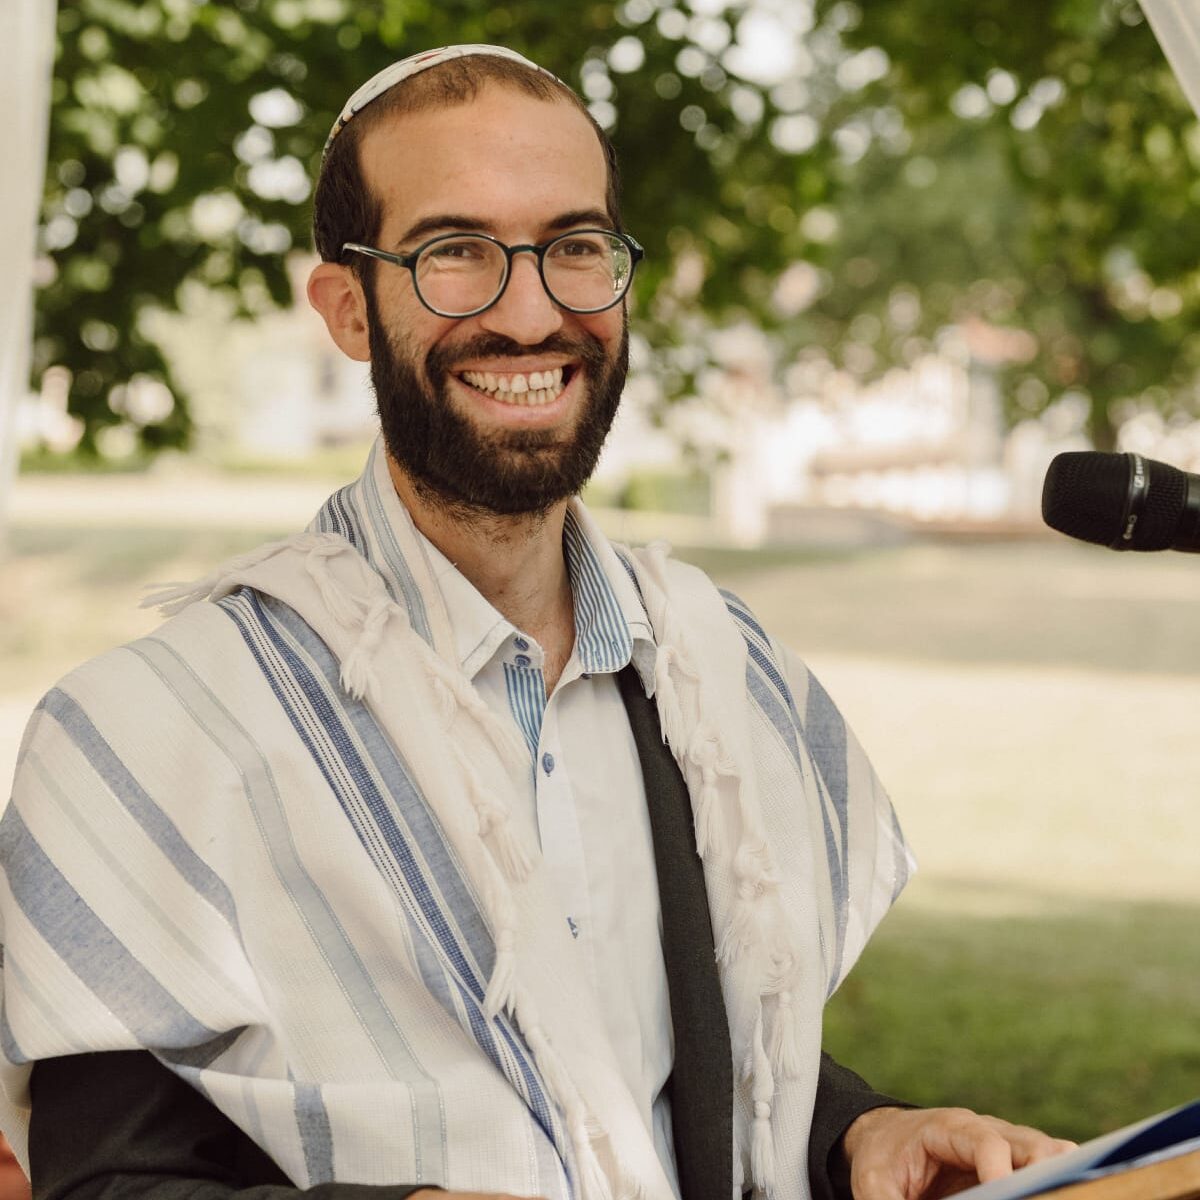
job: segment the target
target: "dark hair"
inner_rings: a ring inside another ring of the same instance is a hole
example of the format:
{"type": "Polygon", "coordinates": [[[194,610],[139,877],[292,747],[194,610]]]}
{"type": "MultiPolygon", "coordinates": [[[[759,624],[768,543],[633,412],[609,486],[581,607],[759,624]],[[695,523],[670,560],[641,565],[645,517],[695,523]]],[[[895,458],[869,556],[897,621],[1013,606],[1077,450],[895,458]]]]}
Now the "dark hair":
{"type": "MultiPolygon", "coordinates": [[[[345,125],[330,145],[322,163],[314,194],[313,229],[315,248],[324,261],[343,262],[342,245],[347,242],[374,243],[382,221],[380,201],[368,190],[361,167],[360,145],[366,133],[386,118],[405,113],[456,106],[472,101],[486,84],[506,86],[547,102],[568,101],[587,117],[604,153],[607,171],[606,206],[614,228],[620,232],[619,177],[615,147],[577,94],[568,87],[546,74],[498,56],[478,54],[452,60],[420,72],[379,96],[345,125]]],[[[371,261],[355,254],[351,265],[358,272],[371,261]]]]}

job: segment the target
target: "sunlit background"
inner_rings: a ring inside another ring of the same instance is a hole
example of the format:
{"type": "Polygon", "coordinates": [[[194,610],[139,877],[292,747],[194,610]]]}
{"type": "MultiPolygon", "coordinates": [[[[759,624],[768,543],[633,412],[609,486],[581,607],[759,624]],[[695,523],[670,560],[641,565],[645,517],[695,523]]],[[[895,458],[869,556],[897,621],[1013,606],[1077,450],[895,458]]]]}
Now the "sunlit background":
{"type": "MultiPolygon", "coordinates": [[[[515,3],[317,0],[64,0],[5,9],[0,32],[30,48],[8,62],[4,181],[0,364],[0,779],[10,776],[27,712],[60,674],[84,657],[154,625],[135,605],[145,583],[202,573],[217,559],[303,525],[327,493],[357,471],[376,424],[362,366],[340,357],[303,301],[311,182],[333,115],[360,81],[394,58],[447,42],[502,41],[575,85],[622,153],[626,227],[648,248],[633,302],[633,369],[621,416],[587,496],[612,534],[635,541],[664,536],[746,598],[821,674],[881,768],[924,871],[830,1012],[830,1044],[877,1083],[918,1100],[973,1103],[1081,1137],[1200,1094],[1199,744],[1200,568],[1188,555],[1120,556],[1048,535],[1038,513],[1047,462],[1064,449],[1132,450],[1200,472],[1200,127],[1136,0],[519,0],[515,3]],[[37,209],[36,251],[21,250],[37,209]],[[25,279],[37,294],[28,329],[25,279]]],[[[1199,41],[1178,0],[1149,0],[1182,75],[1199,41]]]]}

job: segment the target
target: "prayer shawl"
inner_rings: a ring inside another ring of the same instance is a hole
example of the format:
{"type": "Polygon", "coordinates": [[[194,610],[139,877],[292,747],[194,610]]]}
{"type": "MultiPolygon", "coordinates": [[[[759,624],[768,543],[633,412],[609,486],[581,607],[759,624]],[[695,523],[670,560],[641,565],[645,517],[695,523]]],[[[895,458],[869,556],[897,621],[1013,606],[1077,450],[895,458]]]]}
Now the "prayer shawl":
{"type": "MultiPolygon", "coordinates": [[[[594,996],[540,862],[537,834],[513,799],[528,782],[530,756],[514,725],[493,713],[460,670],[441,596],[377,445],[363,478],[332,496],[307,532],[235,559],[208,578],[165,594],[178,612],[154,634],[86,663],[48,693],[30,722],[0,834],[3,991],[0,1124],[23,1157],[31,1061],[86,1051],[147,1048],[247,1131],[301,1188],[327,1181],[411,1183],[579,1200],[671,1200],[670,1186],[608,1046],[594,996]]],[[[577,502],[573,512],[604,571],[631,573],[656,635],[655,698],[664,735],[689,785],[734,1053],[734,1195],[753,1184],[779,1198],[803,1198],[823,1006],[906,881],[911,863],[889,802],[834,706],[805,669],[771,643],[742,604],[660,549],[614,549],[577,502]]]]}

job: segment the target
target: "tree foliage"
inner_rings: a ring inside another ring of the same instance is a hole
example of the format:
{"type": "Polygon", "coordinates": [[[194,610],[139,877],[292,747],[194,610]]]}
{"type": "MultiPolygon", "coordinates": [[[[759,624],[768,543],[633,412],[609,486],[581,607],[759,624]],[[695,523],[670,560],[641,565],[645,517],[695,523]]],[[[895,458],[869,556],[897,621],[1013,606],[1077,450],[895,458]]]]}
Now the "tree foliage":
{"type": "Polygon", "coordinates": [[[1135,0],[1054,0],[1037,4],[997,0],[817,0],[818,19],[839,24],[842,44],[850,54],[878,56],[880,79],[843,97],[833,121],[861,132],[856,161],[841,168],[852,182],[828,293],[812,315],[817,329],[827,319],[843,356],[849,350],[869,366],[894,360],[950,321],[978,320],[1020,332],[1003,364],[1011,417],[1037,412],[1069,391],[1087,400],[1092,440],[1109,448],[1123,405],[1142,403],[1194,414],[1200,308],[1200,224],[1193,217],[1200,194],[1200,130],[1135,0]],[[877,314],[862,345],[836,338],[861,313],[877,314]]]}
{"type": "MultiPolygon", "coordinates": [[[[669,345],[681,310],[728,313],[760,309],[772,275],[808,249],[797,216],[826,195],[822,154],[782,155],[772,141],[773,123],[789,115],[767,88],[742,79],[721,64],[744,6],[658,9],[650,0],[585,0],[566,7],[554,0],[224,0],[62,0],[42,241],[46,281],[39,295],[35,375],[56,364],[70,369],[70,410],[85,420],[84,451],[92,449],[101,428],[127,419],[126,384],[134,375],[158,379],[180,394],[145,324],[148,309],[177,307],[185,285],[196,282],[228,294],[238,315],[252,315],[290,299],[283,257],[292,247],[309,247],[310,187],[329,128],[345,99],[362,81],[391,61],[420,49],[455,42],[504,42],[549,68],[584,93],[619,145],[626,181],[625,222],[649,251],[637,287],[644,327],[669,349],[663,360],[668,390],[687,387],[686,369],[674,367],[669,345]]],[[[167,418],[142,424],[139,436],[148,448],[187,441],[187,407],[180,402],[167,418]]]]}
{"type": "Polygon", "coordinates": [[[667,396],[688,392],[704,359],[708,329],[743,318],[769,329],[783,355],[820,359],[865,378],[924,353],[947,323],[971,319],[1020,332],[1004,352],[1013,415],[1038,411],[1069,390],[1088,398],[1095,438],[1107,445],[1120,403],[1148,399],[1166,408],[1187,404],[1200,340],[1200,222],[1187,219],[1199,196],[1200,132],[1133,0],[812,0],[811,20],[806,0],[509,0],[60,0],[34,377],[54,364],[69,369],[71,411],[85,420],[85,452],[105,426],[133,421],[145,449],[187,443],[189,410],[145,319],[154,308],[172,310],[195,283],[228,295],[236,315],[252,315],[290,300],[285,254],[308,245],[310,183],[335,112],[360,82],[395,58],[446,42],[501,41],[541,62],[581,91],[611,130],[624,162],[626,225],[648,249],[634,300],[667,396]],[[765,19],[797,43],[792,68],[772,80],[747,54],[748,24],[765,19]],[[167,412],[134,412],[132,380],[164,382],[179,401],[167,412]]]}

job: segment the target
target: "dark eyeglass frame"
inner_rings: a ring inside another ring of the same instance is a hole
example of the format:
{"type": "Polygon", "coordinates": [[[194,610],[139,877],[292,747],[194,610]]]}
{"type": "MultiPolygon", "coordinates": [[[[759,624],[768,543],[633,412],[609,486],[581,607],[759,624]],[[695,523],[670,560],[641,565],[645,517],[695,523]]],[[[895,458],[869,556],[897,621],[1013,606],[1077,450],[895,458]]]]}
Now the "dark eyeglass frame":
{"type": "Polygon", "coordinates": [[[540,244],[521,244],[509,246],[491,235],[480,232],[454,232],[439,235],[423,243],[408,254],[400,255],[355,242],[345,242],[341,249],[368,256],[406,269],[410,272],[416,297],[426,309],[438,316],[455,319],[465,319],[487,311],[501,299],[511,279],[513,257],[526,251],[536,256],[540,280],[549,298],[562,309],[577,315],[590,315],[606,311],[620,303],[629,292],[637,266],[646,253],[639,243],[629,235],[609,229],[589,227],[571,230],[540,244]],[[463,313],[450,312],[436,308],[423,297],[417,277],[416,264],[421,255],[433,245],[467,237],[488,241],[501,250],[505,257],[505,269],[495,296],[485,304],[463,313]],[[600,234],[620,240],[629,251],[632,260],[624,289],[610,301],[595,308],[581,308],[566,304],[557,298],[547,282],[545,272],[545,256],[552,247],[561,242],[585,234],[600,234]]]}

